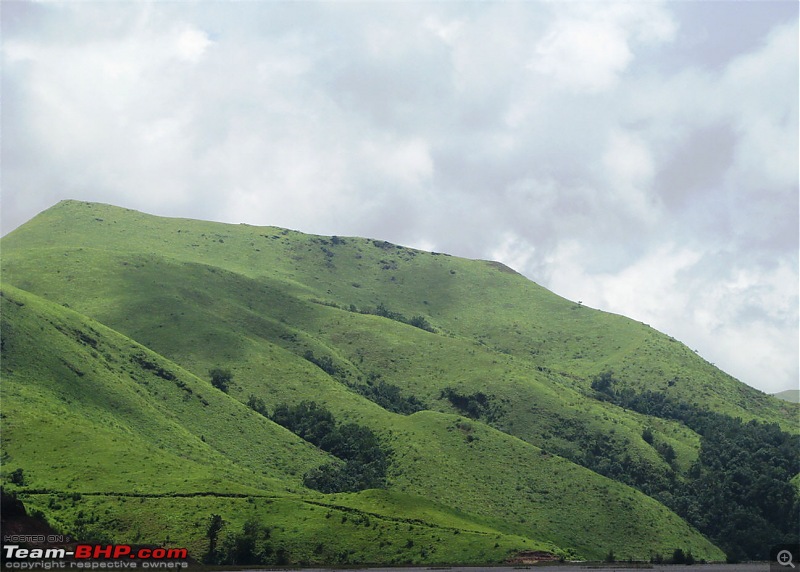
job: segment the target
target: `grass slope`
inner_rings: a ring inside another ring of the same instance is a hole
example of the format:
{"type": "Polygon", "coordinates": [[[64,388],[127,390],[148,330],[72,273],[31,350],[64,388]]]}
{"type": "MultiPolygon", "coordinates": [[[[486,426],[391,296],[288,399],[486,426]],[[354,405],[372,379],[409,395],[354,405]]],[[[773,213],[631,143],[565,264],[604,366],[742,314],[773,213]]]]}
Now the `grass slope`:
{"type": "Polygon", "coordinates": [[[2,286],[4,458],[6,467],[24,460],[28,485],[36,489],[147,493],[194,492],[210,490],[248,492],[302,488],[299,473],[327,460],[327,455],[152,351],[92,320],[13,287],[2,286]],[[66,467],[51,464],[54,458],[67,452],[70,457],[66,467]],[[240,435],[258,436],[245,441],[240,435]]]}
{"type": "MultiPolygon", "coordinates": [[[[591,376],[611,368],[626,386],[667,392],[674,397],[748,419],[775,421],[797,432],[797,407],[750,389],[711,366],[681,344],[641,324],[566,301],[498,264],[422,252],[367,239],[311,236],[280,229],[161,218],[105,205],[68,201],[51,208],[3,239],[3,280],[114,328],[114,336],[149,347],[147,362],[180,374],[194,393],[211,394],[231,408],[226,420],[240,415],[282,432],[241,405],[253,393],[272,407],[311,398],[326,404],[338,418],[368,425],[394,448],[388,495],[409,494],[419,503],[480,516],[495,533],[600,558],[611,548],[619,556],[648,557],[652,552],[691,548],[695,556],[720,559],[721,553],[666,508],[635,490],[605,478],[562,458],[584,461],[594,447],[607,447],[618,463],[640,463],[655,475],[666,475],[667,464],[641,436],[646,427],[677,452],[677,466],[685,472],[698,454],[699,437],[683,425],[640,415],[592,398],[591,376]],[[429,410],[407,417],[390,413],[352,390],[379,377],[424,402],[429,410]],[[484,391],[492,406],[479,420],[467,420],[442,394],[449,388],[465,395],[484,391]],[[383,317],[358,313],[382,305],[409,318],[419,314],[434,326],[436,334],[383,317]],[[203,379],[210,367],[229,367],[235,374],[229,396],[216,391],[203,379]],[[336,368],[332,376],[301,357],[307,352],[329,358],[336,368]]],[[[259,463],[245,431],[235,435],[225,423],[215,450],[240,471],[261,471],[260,490],[296,492],[304,470],[326,456],[317,450],[267,470],[259,463]]],[[[174,402],[170,414],[193,439],[207,438],[207,418],[174,402]]],[[[368,512],[376,499],[365,493],[356,496],[359,509],[368,512]]]]}
{"type": "Polygon", "coordinates": [[[305,470],[331,460],[327,455],[174,364],[91,319],[10,286],[1,287],[3,346],[3,462],[5,474],[22,468],[25,482],[21,485],[5,484],[33,510],[43,513],[58,529],[86,541],[164,544],[189,547],[195,559],[206,549],[205,527],[211,514],[222,514],[227,523],[222,539],[232,538],[248,519],[257,519],[270,529],[273,546],[283,549],[292,563],[361,563],[499,562],[522,549],[557,551],[556,545],[500,531],[482,520],[417,497],[376,491],[329,497],[305,489],[299,480],[305,470]]]}
{"type": "MultiPolygon", "coordinates": [[[[45,255],[49,248],[77,263],[90,256],[89,249],[142,255],[141,264],[150,256],[226,270],[241,276],[275,282],[285,294],[363,308],[390,301],[391,309],[409,316],[423,314],[442,332],[475,341],[501,353],[512,353],[564,375],[562,381],[586,392],[589,378],[605,369],[614,369],[620,379],[634,387],[661,389],[687,401],[703,403],[716,410],[746,419],[783,422],[788,430],[796,431],[796,409],[787,409],[778,401],[733,379],[699,357],[683,345],[645,325],[626,318],[580,306],[551,293],[499,263],[474,261],[411,249],[376,240],[314,236],[283,229],[164,218],[103,204],[63,201],[3,238],[4,272],[13,277],[20,261],[15,256],[45,255]]],[[[24,282],[36,274],[29,269],[11,280],[21,287],[44,295],[41,275],[27,288],[24,282]]],[[[63,282],[71,278],[52,274],[49,295],[55,299],[62,295],[63,282]]],[[[106,268],[102,259],[90,265],[106,268]]]]}
{"type": "MultiPolygon", "coordinates": [[[[4,412],[13,421],[5,423],[7,466],[24,468],[29,488],[47,492],[46,497],[34,495],[32,507],[43,511],[68,504],[69,492],[103,500],[122,494],[169,496],[211,492],[218,495],[298,492],[301,471],[323,462],[323,454],[172,363],[92,320],[12,287],[3,288],[4,376],[4,412]],[[205,442],[215,443],[224,458],[218,460],[205,442]],[[80,443],[80,449],[64,458],[72,443],[80,443]],[[265,475],[261,482],[253,476],[258,469],[265,475]],[[198,440],[191,430],[204,431],[198,440]],[[276,457],[283,447],[288,457],[276,457]],[[303,452],[311,457],[303,466],[303,452]],[[163,423],[171,416],[177,423],[163,423]]],[[[302,390],[295,400],[312,396],[337,410],[386,433],[395,456],[391,488],[431,499],[492,520],[492,534],[517,539],[518,549],[571,549],[572,553],[599,558],[609,549],[643,558],[652,550],[667,552],[675,546],[690,546],[700,555],[720,557],[717,550],[665,508],[637,492],[488,427],[446,413],[424,412],[408,417],[392,414],[348,390],[299,358],[283,351],[300,365],[291,379],[284,380],[279,402],[302,390]],[[575,518],[587,524],[580,535],[572,531],[575,518]],[[513,465],[507,464],[510,453],[518,455],[513,465]],[[648,529],[644,537],[637,523],[648,529]],[[567,511],[564,499],[573,499],[567,511]]],[[[91,515],[97,530],[111,530],[102,515],[83,507],[55,517],[65,527],[78,510],[91,515]]],[[[151,540],[138,518],[117,532],[151,540]]],[[[464,524],[452,525],[452,517],[439,517],[437,525],[461,531],[464,524]]],[[[161,532],[174,540],[183,538],[174,523],[161,532]]],[[[430,529],[430,518],[416,518],[430,529]]],[[[446,554],[429,547],[424,554],[446,554]]],[[[294,554],[307,554],[293,545],[294,554]]],[[[359,510],[370,509],[362,500],[359,510]]],[[[403,513],[394,506],[389,514],[403,513]]]]}

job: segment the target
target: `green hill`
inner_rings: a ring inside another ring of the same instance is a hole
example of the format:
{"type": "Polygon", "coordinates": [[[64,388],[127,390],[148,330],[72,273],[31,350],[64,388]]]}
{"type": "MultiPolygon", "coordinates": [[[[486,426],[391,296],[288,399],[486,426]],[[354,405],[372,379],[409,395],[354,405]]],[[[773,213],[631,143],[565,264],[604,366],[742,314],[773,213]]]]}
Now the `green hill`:
{"type": "Polygon", "coordinates": [[[196,559],[205,551],[205,525],[212,514],[221,514],[230,522],[231,537],[249,518],[269,522],[273,543],[299,562],[342,562],[425,561],[412,545],[434,546],[431,558],[456,559],[459,555],[479,561],[501,560],[509,554],[524,549],[555,550],[555,546],[498,531],[492,525],[427,501],[424,516],[415,508],[422,500],[406,495],[377,494],[374,504],[369,493],[332,498],[302,487],[302,472],[331,460],[330,456],[146,348],[90,319],[12,287],[2,287],[3,374],[3,466],[22,470],[24,483],[10,486],[31,510],[43,512],[59,529],[88,541],[152,543],[168,538],[176,545],[189,547],[196,559]],[[383,537],[393,548],[378,550],[370,540],[383,537]],[[447,533],[447,544],[434,540],[447,533]],[[325,548],[313,552],[321,540],[325,548]]]}
{"type": "MultiPolygon", "coordinates": [[[[642,324],[564,300],[500,264],[424,252],[370,239],[313,236],[283,229],[161,218],[106,205],[64,200],[2,239],[3,313],[3,450],[6,487],[64,530],[112,535],[115,541],[168,542],[189,546],[198,559],[207,545],[205,524],[213,513],[229,521],[222,533],[231,555],[236,539],[268,529],[258,539],[263,562],[320,563],[412,563],[500,562],[524,550],[587,558],[669,556],[678,547],[698,558],[720,560],[724,554],[674,511],[717,540],[724,534],[697,517],[699,481],[714,474],[703,465],[712,430],[740,417],[753,430],[772,426],[769,439],[782,447],[788,432],[798,433],[798,407],[749,388],[712,366],[678,342],[642,324]],[[374,433],[389,454],[383,489],[325,495],[308,488],[307,474],[326,464],[352,473],[352,464],[314,446],[260,414],[313,401],[327,409],[341,426],[352,423],[374,433]],[[212,368],[229,369],[233,380],[226,393],[208,382],[212,368]],[[22,484],[10,476],[17,467],[25,472],[22,484]],[[91,454],[76,455],[71,442],[91,454]]],[[[766,530],[776,538],[787,515],[756,505],[741,505],[769,521],[766,530]]],[[[798,474],[791,452],[770,485],[797,497],[784,473],[798,474]]]]}
{"type": "Polygon", "coordinates": [[[784,400],[793,403],[800,403],[800,390],[787,390],[774,394],[776,398],[784,400]]]}

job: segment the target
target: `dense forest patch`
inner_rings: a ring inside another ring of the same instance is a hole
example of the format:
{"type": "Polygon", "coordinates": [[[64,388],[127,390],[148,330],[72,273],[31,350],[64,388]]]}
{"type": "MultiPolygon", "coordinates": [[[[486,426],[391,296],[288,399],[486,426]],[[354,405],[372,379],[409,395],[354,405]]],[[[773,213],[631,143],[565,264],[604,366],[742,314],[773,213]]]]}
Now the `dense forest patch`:
{"type": "Polygon", "coordinates": [[[372,488],[384,488],[390,452],[383,446],[375,433],[369,428],[353,423],[337,424],[333,415],[327,408],[312,401],[304,401],[295,406],[281,404],[276,407],[271,419],[306,440],[340,459],[344,463],[328,463],[307,472],[304,477],[304,484],[308,487],[324,493],[351,492],[372,488]]]}
{"type": "MultiPolygon", "coordinates": [[[[797,446],[797,437],[782,431],[778,425],[748,421],[711,411],[673,399],[663,393],[648,391],[637,393],[628,388],[617,389],[617,381],[611,372],[606,372],[593,379],[592,386],[599,398],[646,415],[679,421],[701,436],[701,448],[699,456],[684,479],[673,478],[661,481],[653,496],[674,510],[723,549],[732,561],[747,559],[768,560],[770,547],[778,540],[788,543],[797,542],[797,524],[800,520],[800,502],[790,481],[800,472],[800,450],[797,446]]],[[[675,455],[662,446],[661,454],[668,460],[675,455]]],[[[642,437],[647,441],[653,435],[645,432],[642,437]]]]}

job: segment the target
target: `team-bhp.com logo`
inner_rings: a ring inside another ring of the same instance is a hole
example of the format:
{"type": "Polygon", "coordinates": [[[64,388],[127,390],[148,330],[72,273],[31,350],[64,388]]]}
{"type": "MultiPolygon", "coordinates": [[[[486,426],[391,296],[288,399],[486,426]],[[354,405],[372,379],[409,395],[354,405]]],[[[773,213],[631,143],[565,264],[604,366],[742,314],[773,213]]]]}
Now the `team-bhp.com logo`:
{"type": "Polygon", "coordinates": [[[58,548],[25,548],[15,544],[6,544],[2,549],[4,567],[23,570],[65,568],[101,569],[116,568],[150,568],[161,569],[188,568],[188,554],[186,548],[136,547],[129,545],[107,545],[77,544],[74,549],[58,548]]]}

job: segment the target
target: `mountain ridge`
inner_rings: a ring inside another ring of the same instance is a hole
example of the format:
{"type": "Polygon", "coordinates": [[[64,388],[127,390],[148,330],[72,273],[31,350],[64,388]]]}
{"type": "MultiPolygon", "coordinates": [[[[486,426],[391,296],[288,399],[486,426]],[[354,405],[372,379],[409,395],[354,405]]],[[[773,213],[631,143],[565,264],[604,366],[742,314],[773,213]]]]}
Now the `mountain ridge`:
{"type": "Polygon", "coordinates": [[[796,389],[789,389],[773,394],[777,398],[790,402],[795,403],[800,403],[800,390],[796,389]]]}
{"type": "MultiPolygon", "coordinates": [[[[211,367],[229,368],[234,383],[222,400],[250,419],[255,414],[246,407],[252,395],[270,410],[282,403],[320,400],[339,420],[370,427],[393,452],[387,492],[409,495],[491,520],[503,540],[487,561],[500,561],[515,537],[559,554],[601,558],[608,552],[642,559],[680,547],[712,560],[723,554],[662,504],[642,493],[662,497],[668,479],[687,480],[704,438],[676,419],[650,416],[615,404],[613,398],[590,387],[599,374],[613,371],[617,394],[655,392],[684,404],[699,403],[725,414],[779,425],[796,433],[798,409],[741,384],[701,359],[682,344],[637,322],[576,304],[547,291],[500,263],[470,260],[411,249],[375,239],[307,235],[291,230],[157,217],[106,205],[66,200],[3,237],[3,281],[24,291],[85,315],[154,352],[148,363],[172,363],[192,376],[192,393],[215,391],[204,378],[211,367]],[[426,411],[402,416],[385,410],[386,399],[408,400],[413,397],[426,411]],[[510,455],[520,464],[510,467],[499,460],[510,455]]],[[[398,550],[399,561],[435,562],[430,548],[398,550]]],[[[308,547],[292,546],[312,562],[333,562],[331,554],[316,558],[308,547]]],[[[292,484],[301,497],[318,493],[303,491],[300,466],[292,484]]],[[[374,561],[363,546],[353,542],[363,561],[374,561]]]]}

